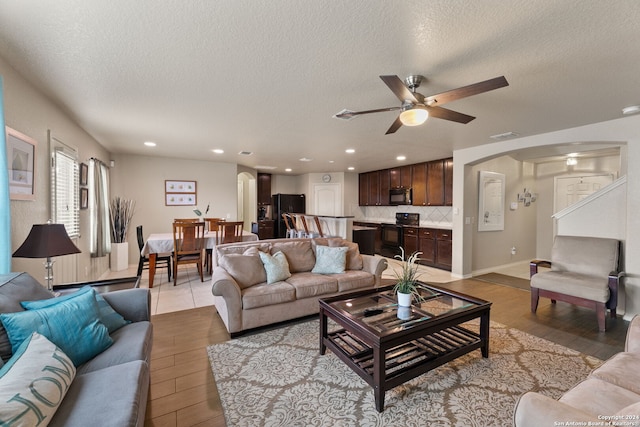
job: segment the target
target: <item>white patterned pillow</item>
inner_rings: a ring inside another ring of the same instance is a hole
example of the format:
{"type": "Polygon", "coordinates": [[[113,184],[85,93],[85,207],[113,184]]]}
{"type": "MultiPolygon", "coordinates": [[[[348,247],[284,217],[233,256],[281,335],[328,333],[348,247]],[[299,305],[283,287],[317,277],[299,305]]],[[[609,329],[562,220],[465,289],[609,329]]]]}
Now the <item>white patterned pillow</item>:
{"type": "Polygon", "coordinates": [[[345,247],[333,247],[318,245],[316,247],[316,262],[311,272],[314,273],[325,274],[344,273],[346,262],[346,255],[349,248],[345,247]]]}
{"type": "Polygon", "coordinates": [[[280,250],[272,255],[262,252],[258,252],[265,269],[267,278],[267,283],[270,284],[287,279],[291,276],[288,262],[285,255],[280,250]]]}
{"type": "Polygon", "coordinates": [[[43,427],[48,425],[75,377],[76,370],[71,360],[56,345],[52,343],[44,336],[35,332],[25,340],[7,363],[0,370],[0,396],[1,420],[3,425],[7,424],[13,426],[36,426],[43,427]]]}

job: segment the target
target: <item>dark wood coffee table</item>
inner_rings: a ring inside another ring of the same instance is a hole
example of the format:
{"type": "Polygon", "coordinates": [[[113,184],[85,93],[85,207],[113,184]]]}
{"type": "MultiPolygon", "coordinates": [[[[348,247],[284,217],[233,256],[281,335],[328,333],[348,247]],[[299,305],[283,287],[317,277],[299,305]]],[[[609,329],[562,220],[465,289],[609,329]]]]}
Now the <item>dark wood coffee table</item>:
{"type": "Polygon", "coordinates": [[[374,388],[375,405],[378,412],[383,412],[385,391],[476,349],[480,349],[483,357],[489,357],[489,324],[491,303],[477,298],[443,289],[429,284],[421,284],[420,291],[424,300],[409,307],[399,307],[391,286],[320,299],[320,354],[325,354],[327,347],[374,388]],[[477,318],[481,320],[478,332],[466,325],[461,324],[477,318]],[[328,333],[328,317],[342,328],[328,333]]]}

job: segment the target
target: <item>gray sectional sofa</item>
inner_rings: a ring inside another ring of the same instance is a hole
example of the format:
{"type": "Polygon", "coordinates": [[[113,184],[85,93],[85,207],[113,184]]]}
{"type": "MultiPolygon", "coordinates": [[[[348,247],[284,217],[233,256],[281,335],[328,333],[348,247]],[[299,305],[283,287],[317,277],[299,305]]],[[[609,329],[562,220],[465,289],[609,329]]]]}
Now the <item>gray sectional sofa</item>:
{"type": "MultiPolygon", "coordinates": [[[[25,415],[45,418],[49,426],[118,426],[143,426],[150,382],[150,362],[152,343],[152,325],[150,321],[150,294],[148,289],[129,289],[100,294],[103,299],[102,305],[96,304],[99,316],[91,326],[102,333],[107,329],[108,348],[78,366],[71,366],[69,360],[59,355],[60,344],[54,343],[53,360],[62,362],[55,369],[48,363],[41,369],[25,369],[21,361],[33,362],[34,357],[25,357],[22,353],[12,354],[12,344],[4,326],[24,316],[25,310],[20,302],[37,301],[37,305],[55,296],[26,273],[14,273],[0,276],[0,317],[4,323],[0,327],[0,393],[4,400],[0,402],[3,416],[10,416],[8,408],[16,399],[5,396],[27,396],[28,392],[10,390],[17,376],[27,380],[27,385],[55,384],[59,387],[49,400],[59,405],[51,415],[39,414],[35,406],[25,415]],[[108,304],[111,315],[120,319],[117,329],[111,332],[112,325],[105,326],[103,315],[108,304]],[[63,385],[66,389],[66,394],[59,392],[63,385]]],[[[75,320],[77,314],[72,312],[67,318],[49,319],[50,324],[59,323],[68,331],[65,335],[72,335],[66,322],[75,320]]],[[[84,293],[97,300],[92,288],[84,288],[77,293],[84,293]]],[[[41,342],[43,334],[32,334],[31,342],[41,342]]],[[[25,402],[29,399],[20,397],[25,402]]]]}
{"type": "Polygon", "coordinates": [[[212,286],[215,306],[232,337],[246,330],[313,314],[319,312],[318,299],[356,290],[380,286],[381,273],[388,267],[384,257],[360,254],[357,244],[340,238],[271,239],[253,242],[243,242],[218,245],[214,251],[212,286]],[[267,275],[264,260],[266,254],[275,258],[280,251],[286,261],[290,275],[270,284],[267,275]],[[333,272],[321,265],[327,254],[331,256],[335,252],[346,252],[342,272],[333,272]]]}

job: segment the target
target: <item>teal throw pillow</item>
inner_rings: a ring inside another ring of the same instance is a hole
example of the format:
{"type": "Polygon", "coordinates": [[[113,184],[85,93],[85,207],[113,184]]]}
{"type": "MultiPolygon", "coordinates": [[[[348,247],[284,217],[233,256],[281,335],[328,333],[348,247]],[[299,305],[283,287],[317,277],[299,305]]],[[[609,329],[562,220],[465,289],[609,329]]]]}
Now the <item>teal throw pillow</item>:
{"type": "Polygon", "coordinates": [[[259,251],[259,255],[266,271],[267,283],[270,284],[280,281],[285,280],[291,276],[288,262],[285,255],[280,251],[279,251],[272,255],[259,251]]]}
{"type": "Polygon", "coordinates": [[[106,300],[92,287],[87,285],[76,292],[59,297],[35,301],[27,301],[21,302],[21,306],[28,310],[39,309],[52,306],[87,293],[91,293],[94,297],[98,306],[100,321],[107,327],[110,334],[125,325],[131,323],[131,321],[126,320],[110,306],[106,300]]]}
{"type": "Polygon", "coordinates": [[[312,273],[327,274],[344,273],[345,269],[347,252],[349,248],[347,247],[333,247],[318,245],[316,247],[316,260],[315,265],[312,270],[312,273]]]}
{"type": "Polygon", "coordinates": [[[2,425],[25,426],[47,425],[65,396],[76,374],[76,370],[69,357],[45,337],[35,332],[22,343],[14,354],[0,370],[0,419],[2,425]]]}
{"type": "Polygon", "coordinates": [[[37,332],[46,337],[60,348],[72,361],[76,367],[89,360],[109,347],[113,342],[109,335],[107,327],[99,320],[99,309],[92,292],[87,292],[46,308],[11,313],[0,314],[0,318],[8,335],[14,354],[23,342],[30,337],[33,332],[37,332]]]}

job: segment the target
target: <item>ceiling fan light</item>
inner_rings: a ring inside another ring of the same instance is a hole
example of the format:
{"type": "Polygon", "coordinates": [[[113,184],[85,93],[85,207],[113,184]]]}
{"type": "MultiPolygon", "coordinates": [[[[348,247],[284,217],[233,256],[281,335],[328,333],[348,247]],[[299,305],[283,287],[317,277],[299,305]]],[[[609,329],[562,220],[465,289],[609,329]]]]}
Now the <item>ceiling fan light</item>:
{"type": "Polygon", "coordinates": [[[415,109],[404,110],[400,115],[400,120],[404,126],[415,126],[423,124],[427,120],[428,116],[428,111],[424,109],[414,108],[415,109]]]}

